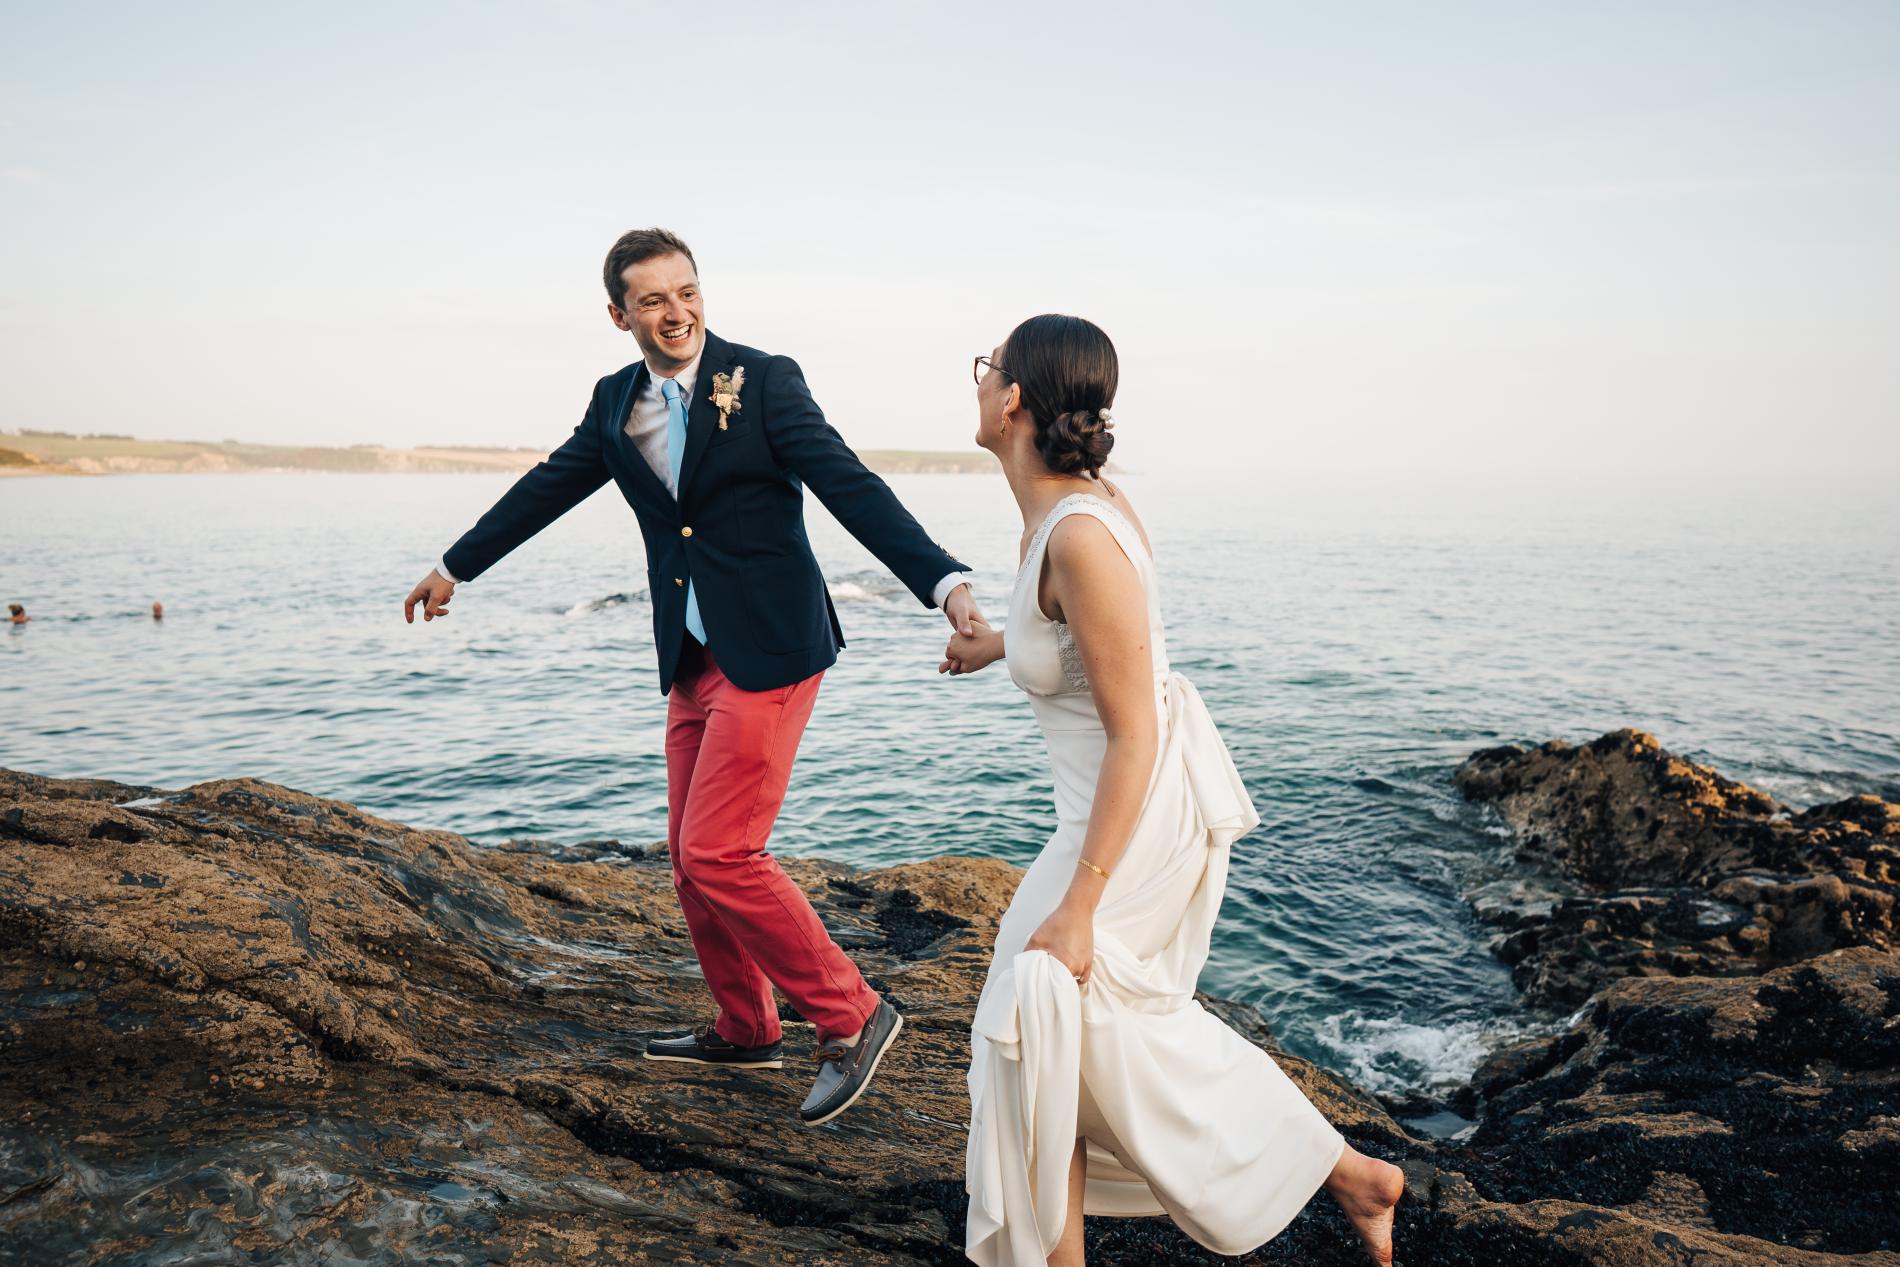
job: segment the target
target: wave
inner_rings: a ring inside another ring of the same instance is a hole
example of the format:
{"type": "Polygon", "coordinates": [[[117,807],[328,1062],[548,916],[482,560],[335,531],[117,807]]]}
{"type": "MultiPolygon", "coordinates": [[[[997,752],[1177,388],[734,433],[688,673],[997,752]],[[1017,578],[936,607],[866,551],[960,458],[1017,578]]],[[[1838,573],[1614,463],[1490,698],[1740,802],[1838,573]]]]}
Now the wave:
{"type": "MultiPolygon", "coordinates": [[[[830,594],[835,603],[882,603],[909,592],[886,576],[880,579],[869,574],[827,583],[830,594]]],[[[650,601],[650,595],[644,590],[620,592],[575,603],[561,613],[565,618],[576,618],[628,604],[650,601]]]]}
{"type": "Polygon", "coordinates": [[[1755,774],[1747,780],[1797,811],[1816,805],[1835,802],[1868,793],[1889,800],[1899,799],[1900,782],[1850,771],[1817,769],[1812,771],[1786,770],[1755,774]]]}
{"type": "Polygon", "coordinates": [[[1447,1091],[1468,1083],[1488,1053],[1506,1043],[1542,1032],[1545,1027],[1508,1020],[1462,1020],[1436,1024],[1419,1024],[1399,1019],[1349,1012],[1324,1017],[1314,1029],[1314,1037],[1339,1054],[1341,1069],[1370,1090],[1396,1095],[1447,1091]]]}
{"type": "Polygon", "coordinates": [[[576,603],[563,612],[565,618],[575,618],[627,604],[647,601],[650,596],[644,591],[614,593],[601,598],[576,603]]]}
{"type": "Polygon", "coordinates": [[[909,594],[902,585],[887,575],[874,573],[861,573],[842,579],[828,582],[828,590],[835,603],[860,602],[882,603],[909,594]]]}

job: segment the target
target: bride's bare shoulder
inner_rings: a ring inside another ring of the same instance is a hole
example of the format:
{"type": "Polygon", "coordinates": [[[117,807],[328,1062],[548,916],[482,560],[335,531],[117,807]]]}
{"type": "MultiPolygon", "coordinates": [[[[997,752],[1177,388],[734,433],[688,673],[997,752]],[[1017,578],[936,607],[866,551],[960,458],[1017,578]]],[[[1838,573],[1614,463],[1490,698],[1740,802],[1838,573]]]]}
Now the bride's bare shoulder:
{"type": "MultiPolygon", "coordinates": [[[[1118,560],[1130,555],[1124,540],[1103,516],[1084,513],[1071,513],[1061,518],[1050,530],[1045,555],[1045,566],[1064,567],[1098,561],[1118,560]]],[[[1144,530],[1132,516],[1117,506],[1116,511],[1135,532],[1152,558],[1144,530]]],[[[1128,556],[1127,561],[1132,564],[1135,560],[1128,556]]]]}

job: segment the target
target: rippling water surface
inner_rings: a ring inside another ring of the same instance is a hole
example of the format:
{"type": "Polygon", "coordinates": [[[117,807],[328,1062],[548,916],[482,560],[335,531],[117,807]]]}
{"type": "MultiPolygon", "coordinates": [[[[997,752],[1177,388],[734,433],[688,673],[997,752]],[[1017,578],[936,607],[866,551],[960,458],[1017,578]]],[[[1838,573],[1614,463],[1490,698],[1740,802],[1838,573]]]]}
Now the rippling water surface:
{"type": "MultiPolygon", "coordinates": [[[[1502,834],[1450,786],[1451,769],[1473,749],[1509,741],[1584,740],[1628,724],[1655,732],[1668,747],[1800,805],[1863,791],[1900,799],[1900,510],[1873,498],[1747,491],[1653,492],[1483,486],[1233,485],[1133,476],[1124,481],[1157,545],[1173,663],[1198,683],[1266,820],[1238,845],[1206,988],[1261,1005],[1292,1049],[1384,1090],[1431,1086],[1466,1074],[1486,1046],[1529,1022],[1460,896],[1508,865],[1502,834]]],[[[510,482],[497,476],[287,475],[11,479],[0,483],[0,601],[22,601],[36,620],[0,634],[0,764],[59,776],[97,776],[169,786],[249,774],[488,842],[512,838],[660,840],[665,825],[661,719],[638,528],[611,486],[456,594],[450,619],[404,625],[399,602],[434,559],[510,482]]],[[[1044,757],[1029,711],[1000,668],[955,681],[934,673],[946,630],[812,501],[810,521],[851,644],[824,682],[773,848],[875,865],[957,851],[1029,860],[1050,829],[1044,757]]],[[[978,568],[979,600],[1001,621],[1021,524],[1000,478],[914,475],[890,481],[932,534],[978,568]]]]}

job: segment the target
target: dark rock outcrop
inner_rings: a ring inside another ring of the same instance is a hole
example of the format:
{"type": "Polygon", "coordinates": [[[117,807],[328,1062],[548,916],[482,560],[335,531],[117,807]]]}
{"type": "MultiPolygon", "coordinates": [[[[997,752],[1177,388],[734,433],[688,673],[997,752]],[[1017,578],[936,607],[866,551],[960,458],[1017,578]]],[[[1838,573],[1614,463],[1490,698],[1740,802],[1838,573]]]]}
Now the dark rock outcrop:
{"type": "Polygon", "coordinates": [[[1900,947],[1900,807],[1866,795],[1795,813],[1760,791],[1668,753],[1647,733],[1624,729],[1579,747],[1556,741],[1532,749],[1505,747],[1474,754],[1457,769],[1454,780],[1467,797],[1492,804],[1515,833],[1520,860],[1553,869],[1552,890],[1481,895],[1477,912],[1506,929],[1496,948],[1530,1003],[1573,1007],[1621,976],[1751,975],[1844,947],[1900,947]]]}
{"type": "MultiPolygon", "coordinates": [[[[269,783],[224,779],[178,791],[0,773],[0,1264],[213,1262],[289,1264],[960,1263],[967,1028],[995,924],[1021,873],[997,860],[951,857],[868,872],[797,859],[786,865],[865,972],[906,1013],[907,1031],[863,1103],[824,1128],[803,1128],[792,1113],[808,1082],[809,1029],[789,1015],[786,1070],[712,1072],[639,1060],[643,1038],[702,1017],[707,1006],[662,852],[608,842],[483,848],[269,783]]],[[[1873,1203],[1891,1200],[1900,1123],[1877,1080],[1890,1069],[1900,977],[1888,955],[1863,947],[1748,980],[1626,980],[1606,992],[1572,1031],[1488,1068],[1476,1135],[1460,1145],[1412,1137],[1376,1099],[1274,1047],[1283,1066],[1355,1144],[1408,1170],[1397,1256],[1406,1265],[1844,1263],[1900,1267],[1873,1203]],[[1813,1193],[1853,1175],[1870,1209],[1850,1218],[1813,1193]],[[1845,1036],[1864,1056],[1845,1062],[1826,1036],[1845,1036]]],[[[1329,1199],[1320,1195],[1282,1235],[1245,1260],[1215,1259],[1161,1220],[1091,1220],[1091,1262],[1357,1264],[1363,1259],[1329,1199]]],[[[1205,1000],[1252,1040],[1273,1047],[1264,1024],[1247,1008],[1205,1000]]]]}
{"type": "Polygon", "coordinates": [[[1467,795],[1493,803],[1513,830],[1521,861],[1546,869],[1541,884],[1518,879],[1478,895],[1478,914],[1506,927],[1498,946],[1527,995],[1541,1003],[1587,1002],[1566,1032],[1493,1052],[1457,1104],[1478,1119],[1466,1174],[1491,1199],[1529,1203],[1553,1191],[1685,1229],[1747,1235],[1777,1243],[1760,1262],[1788,1262],[1797,1248],[1884,1259],[1900,1244],[1900,952],[1895,952],[1895,903],[1900,894],[1900,807],[1866,796],[1792,813],[1761,792],[1665,752],[1651,735],[1626,729],[1577,748],[1561,742],[1475,753],[1454,776],[1467,795]]]}
{"type": "Polygon", "coordinates": [[[1853,1255],[1900,1246],[1900,955],[1861,948],[1836,951],[1756,977],[1627,978],[1594,999],[1584,1020],[1565,1033],[1494,1054],[1475,1079],[1481,1123],[1467,1142],[1475,1159],[1466,1173],[1487,1196],[1511,1202],[1531,1202],[1552,1191],[1682,1228],[1744,1234],[1784,1245],[1853,1255]]]}

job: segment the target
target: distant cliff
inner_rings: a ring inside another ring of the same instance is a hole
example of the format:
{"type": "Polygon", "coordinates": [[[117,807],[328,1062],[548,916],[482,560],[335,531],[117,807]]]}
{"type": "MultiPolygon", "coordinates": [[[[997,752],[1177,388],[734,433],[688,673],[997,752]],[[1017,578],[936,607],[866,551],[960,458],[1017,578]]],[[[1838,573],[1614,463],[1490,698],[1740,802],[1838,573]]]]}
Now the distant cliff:
{"type": "MultiPolygon", "coordinates": [[[[24,429],[17,433],[0,432],[0,475],[160,473],[248,473],[298,471],[365,473],[515,473],[527,470],[546,456],[546,449],[449,446],[398,448],[369,445],[342,447],[266,445],[238,441],[148,440],[105,434],[76,435],[62,432],[24,429]]],[[[861,450],[859,454],[872,470],[887,474],[926,473],[992,473],[998,469],[988,454],[894,450],[861,450]]]]}

